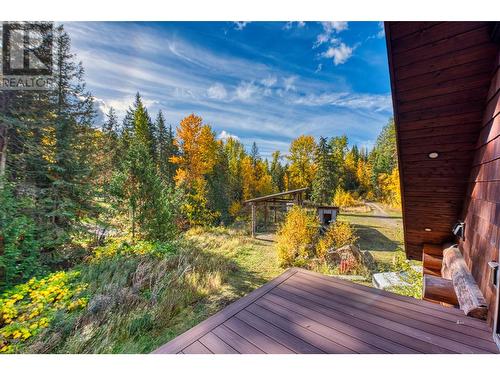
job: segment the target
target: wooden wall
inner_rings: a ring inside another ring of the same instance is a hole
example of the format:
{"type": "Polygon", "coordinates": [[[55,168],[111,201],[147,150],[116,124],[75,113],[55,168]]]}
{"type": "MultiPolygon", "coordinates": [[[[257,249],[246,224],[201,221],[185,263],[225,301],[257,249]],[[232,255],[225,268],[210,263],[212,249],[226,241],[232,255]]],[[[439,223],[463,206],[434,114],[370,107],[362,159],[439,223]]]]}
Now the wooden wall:
{"type": "MultiPolygon", "coordinates": [[[[494,313],[496,291],[489,281],[490,273],[488,262],[493,260],[498,261],[500,248],[500,67],[500,52],[496,60],[496,69],[492,77],[487,97],[486,108],[483,115],[482,125],[475,150],[472,168],[462,215],[466,224],[465,229],[465,240],[460,242],[461,249],[466,261],[490,306],[490,312],[494,313]]],[[[492,318],[490,313],[490,322],[492,318]]]]}
{"type": "Polygon", "coordinates": [[[385,23],[398,147],[399,166],[401,180],[406,253],[409,258],[421,260],[423,243],[439,244],[453,239],[451,229],[460,217],[467,190],[467,185],[476,149],[476,141],[483,125],[483,114],[498,47],[491,39],[491,24],[487,22],[389,22],[385,23]],[[428,158],[431,152],[437,152],[440,156],[435,159],[428,158]]]}

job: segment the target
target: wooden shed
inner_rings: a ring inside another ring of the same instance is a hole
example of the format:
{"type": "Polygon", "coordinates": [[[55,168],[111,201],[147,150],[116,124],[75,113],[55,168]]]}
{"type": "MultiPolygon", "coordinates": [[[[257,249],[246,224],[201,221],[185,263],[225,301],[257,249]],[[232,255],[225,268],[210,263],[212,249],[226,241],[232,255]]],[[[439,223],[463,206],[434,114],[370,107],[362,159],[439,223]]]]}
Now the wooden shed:
{"type": "Polygon", "coordinates": [[[319,219],[322,226],[327,226],[332,223],[335,222],[339,211],[339,207],[333,206],[317,206],[316,208],[319,219]]]}
{"type": "Polygon", "coordinates": [[[499,306],[500,196],[500,26],[494,22],[386,22],[385,26],[397,138],[402,195],[405,247],[408,258],[423,260],[425,300],[418,300],[300,269],[293,268],[156,350],[155,353],[497,353],[500,340],[499,306]]]}

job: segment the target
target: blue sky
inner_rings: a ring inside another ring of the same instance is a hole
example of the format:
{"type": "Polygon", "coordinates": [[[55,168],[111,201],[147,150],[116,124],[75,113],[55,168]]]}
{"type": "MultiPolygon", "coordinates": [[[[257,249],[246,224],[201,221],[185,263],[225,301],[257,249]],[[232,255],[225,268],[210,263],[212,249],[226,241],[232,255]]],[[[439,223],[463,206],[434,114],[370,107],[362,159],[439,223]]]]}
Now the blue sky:
{"type": "Polygon", "coordinates": [[[267,157],[275,150],[287,151],[290,141],[302,134],[328,137],[346,134],[351,144],[367,147],[372,146],[380,130],[392,114],[389,77],[384,36],[381,24],[376,22],[185,22],[137,23],[94,22],[90,23],[64,23],[72,39],[74,50],[84,65],[88,87],[95,97],[100,112],[106,112],[112,105],[121,118],[139,90],[153,118],[161,108],[169,124],[175,127],[182,118],[192,113],[202,116],[221,138],[231,135],[237,137],[248,147],[256,141],[263,156],[267,157]]]}

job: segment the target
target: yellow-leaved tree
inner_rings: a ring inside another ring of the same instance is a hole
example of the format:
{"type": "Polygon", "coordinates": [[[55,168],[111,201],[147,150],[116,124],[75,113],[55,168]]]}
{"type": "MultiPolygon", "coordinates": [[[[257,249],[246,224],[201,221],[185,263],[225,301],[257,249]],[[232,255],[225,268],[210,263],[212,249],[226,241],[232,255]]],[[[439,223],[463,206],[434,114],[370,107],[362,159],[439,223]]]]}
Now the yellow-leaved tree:
{"type": "Polygon", "coordinates": [[[401,197],[400,186],[399,171],[397,166],[395,166],[390,174],[381,173],[378,177],[378,181],[379,185],[383,198],[384,202],[388,204],[393,207],[401,207],[401,197]]]}
{"type": "Polygon", "coordinates": [[[340,186],[339,185],[335,191],[335,193],[332,202],[333,205],[339,207],[343,208],[355,206],[357,203],[353,196],[350,192],[346,191],[340,186]]]}
{"type": "Polygon", "coordinates": [[[175,142],[179,150],[179,154],[171,158],[171,162],[178,165],[175,178],[176,184],[185,188],[188,196],[187,203],[184,205],[183,210],[191,224],[206,224],[213,221],[215,213],[210,211],[207,207],[207,184],[206,177],[213,169],[216,162],[215,156],[218,147],[214,132],[209,125],[204,124],[201,117],[191,114],[182,120],[177,128],[175,142]]]}
{"type": "Polygon", "coordinates": [[[317,146],[313,136],[300,135],[297,139],[293,140],[290,146],[288,158],[290,162],[287,178],[288,180],[288,188],[292,189],[297,188],[307,187],[311,188],[316,172],[316,167],[314,160],[317,146]]]}
{"type": "Polygon", "coordinates": [[[284,222],[278,231],[276,237],[276,245],[279,261],[282,266],[302,266],[306,264],[308,259],[314,256],[314,248],[319,232],[319,221],[316,215],[308,212],[305,209],[298,206],[294,206],[287,214],[284,222]]]}
{"type": "Polygon", "coordinates": [[[366,161],[361,158],[358,160],[356,172],[356,177],[358,181],[361,195],[365,196],[366,199],[373,199],[374,194],[372,185],[371,180],[372,171],[372,167],[369,161],[366,161]]]}
{"type": "Polygon", "coordinates": [[[241,166],[243,187],[243,199],[249,199],[264,195],[271,194],[273,191],[272,177],[267,170],[265,163],[261,160],[253,161],[250,156],[247,155],[243,158],[241,166]]]}

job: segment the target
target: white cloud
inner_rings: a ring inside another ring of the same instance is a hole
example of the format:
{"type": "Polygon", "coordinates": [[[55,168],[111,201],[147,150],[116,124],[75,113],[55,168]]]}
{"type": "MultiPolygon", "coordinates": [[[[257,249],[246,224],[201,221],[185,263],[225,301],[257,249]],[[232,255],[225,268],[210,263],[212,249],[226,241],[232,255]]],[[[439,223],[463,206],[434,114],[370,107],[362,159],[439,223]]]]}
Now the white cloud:
{"type": "Polygon", "coordinates": [[[271,87],[276,84],[277,80],[277,77],[275,76],[268,76],[268,77],[261,80],[260,83],[266,87],[271,87]]]}
{"type": "Polygon", "coordinates": [[[234,21],[235,29],[238,30],[242,30],[251,22],[245,21],[236,21],[235,23],[234,21]]]}
{"type": "Polygon", "coordinates": [[[339,33],[343,31],[348,29],[348,22],[342,21],[333,21],[331,22],[321,22],[322,28],[323,28],[323,32],[317,36],[316,43],[312,46],[315,48],[326,42],[331,41],[335,33],[339,33]]]}
{"type": "Polygon", "coordinates": [[[338,65],[343,64],[352,56],[353,49],[342,42],[339,42],[329,47],[326,51],[321,54],[322,57],[327,58],[333,58],[334,65],[338,65]]]}
{"type": "Polygon", "coordinates": [[[283,78],[284,87],[286,92],[290,91],[294,91],[296,88],[294,84],[297,78],[297,76],[289,76],[291,77],[283,78]]]}
{"type": "Polygon", "coordinates": [[[250,100],[258,93],[259,89],[254,83],[253,81],[251,82],[242,82],[237,86],[236,91],[236,98],[243,101],[247,101],[250,100]]]}
{"type": "Polygon", "coordinates": [[[332,22],[323,22],[323,25],[327,24],[327,27],[332,29],[336,31],[337,33],[348,29],[348,22],[344,21],[334,21],[332,22]]]}
{"type": "Polygon", "coordinates": [[[301,28],[305,27],[306,23],[303,21],[288,21],[283,28],[285,30],[290,30],[294,25],[295,23],[298,28],[301,28]]]}
{"type": "Polygon", "coordinates": [[[383,39],[385,36],[385,31],[384,24],[381,20],[379,23],[378,21],[378,32],[369,36],[368,36],[366,40],[377,39],[383,39]]]}
{"type": "Polygon", "coordinates": [[[210,87],[207,91],[208,97],[212,98],[213,99],[222,100],[226,98],[227,96],[227,92],[224,86],[220,83],[216,83],[210,87]]]}
{"type": "Polygon", "coordinates": [[[324,58],[332,58],[334,65],[339,65],[345,63],[352,55],[355,48],[347,45],[339,38],[337,34],[348,29],[348,23],[343,21],[334,21],[330,22],[320,22],[324,31],[317,36],[316,41],[313,45],[313,48],[317,48],[325,43],[329,43],[327,50],[320,53],[320,56],[324,58]]]}
{"type": "Polygon", "coordinates": [[[319,73],[322,69],[323,64],[321,63],[319,63],[315,71],[315,73],[319,73]]]}
{"type": "MultiPolygon", "coordinates": [[[[125,116],[126,112],[129,108],[135,101],[135,95],[131,95],[129,96],[125,96],[121,98],[109,99],[110,98],[105,99],[94,97],[94,101],[97,112],[97,117],[96,121],[98,124],[106,119],[106,114],[109,113],[110,108],[113,108],[115,110],[118,117],[121,118],[125,116]]],[[[161,103],[157,100],[140,97],[143,103],[149,110],[149,108],[160,104],[161,103]]]]}
{"type": "Polygon", "coordinates": [[[376,33],[377,38],[381,39],[385,37],[385,33],[384,24],[383,22],[378,22],[379,30],[377,34],[376,33]]]}
{"type": "Polygon", "coordinates": [[[318,95],[312,94],[297,98],[293,101],[294,103],[309,106],[318,106],[331,105],[353,109],[368,109],[376,111],[374,112],[387,111],[392,111],[392,102],[390,94],[386,95],[373,94],[353,93],[341,92],[339,93],[326,93],[318,95]]]}
{"type": "Polygon", "coordinates": [[[237,140],[241,139],[237,136],[226,131],[227,130],[222,130],[218,136],[217,137],[217,138],[222,140],[226,140],[230,138],[235,139],[233,140],[237,140]]]}

